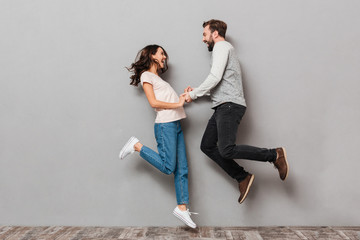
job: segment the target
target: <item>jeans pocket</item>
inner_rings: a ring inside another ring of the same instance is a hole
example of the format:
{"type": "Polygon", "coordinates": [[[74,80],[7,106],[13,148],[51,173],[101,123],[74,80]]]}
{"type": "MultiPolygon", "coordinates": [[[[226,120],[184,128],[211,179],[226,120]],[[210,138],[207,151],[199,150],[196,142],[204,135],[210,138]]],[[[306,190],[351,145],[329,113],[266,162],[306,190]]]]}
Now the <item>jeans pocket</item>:
{"type": "Polygon", "coordinates": [[[242,118],[245,113],[246,107],[245,107],[241,105],[230,102],[229,103],[225,103],[219,106],[217,114],[217,116],[222,116],[230,121],[235,121],[239,125],[242,118]]]}

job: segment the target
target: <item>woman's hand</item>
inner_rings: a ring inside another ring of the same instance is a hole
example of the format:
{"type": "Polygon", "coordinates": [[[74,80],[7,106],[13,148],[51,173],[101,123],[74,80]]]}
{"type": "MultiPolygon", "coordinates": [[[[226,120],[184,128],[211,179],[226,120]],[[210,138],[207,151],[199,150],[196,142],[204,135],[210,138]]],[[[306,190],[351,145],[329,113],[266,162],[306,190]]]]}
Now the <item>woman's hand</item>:
{"type": "Polygon", "coordinates": [[[180,106],[178,107],[182,107],[184,105],[186,98],[186,94],[184,93],[180,95],[179,98],[179,104],[180,106]]]}

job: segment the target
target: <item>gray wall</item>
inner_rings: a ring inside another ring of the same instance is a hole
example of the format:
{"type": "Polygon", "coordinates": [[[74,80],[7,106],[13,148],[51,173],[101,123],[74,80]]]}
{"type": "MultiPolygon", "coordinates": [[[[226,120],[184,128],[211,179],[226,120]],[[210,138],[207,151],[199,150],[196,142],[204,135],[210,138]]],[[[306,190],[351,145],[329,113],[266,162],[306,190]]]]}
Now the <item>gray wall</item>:
{"type": "Polygon", "coordinates": [[[143,46],[154,43],[162,45],[170,55],[170,70],[163,76],[180,94],[187,85],[198,86],[208,74],[210,55],[202,41],[202,22],[211,18],[222,19],[228,23],[228,39],[236,48],[242,65],[248,109],[239,129],[238,142],[264,147],[286,146],[290,165],[289,179],[283,184],[271,164],[238,160],[249,171],[255,174],[255,181],[247,200],[241,205],[237,204],[238,192],[236,183],[199,150],[200,141],[208,119],[212,114],[210,100],[203,99],[186,106],[188,117],[183,123],[189,158],[191,210],[201,213],[193,218],[200,225],[237,226],[280,225],[359,225],[359,157],[360,113],[359,109],[360,43],[360,2],[355,0],[342,1],[324,0],[220,1],[216,0],[198,1],[118,1],[110,0],[56,1],[38,0],[32,1],[2,0],[0,10],[0,224],[34,225],[171,226],[182,225],[170,214],[176,203],[172,177],[161,174],[136,154],[122,161],[118,160],[118,152],[132,134],[148,146],[156,148],[153,132],[154,112],[149,106],[141,88],[129,87],[129,74],[124,67],[129,65],[143,46]]]}

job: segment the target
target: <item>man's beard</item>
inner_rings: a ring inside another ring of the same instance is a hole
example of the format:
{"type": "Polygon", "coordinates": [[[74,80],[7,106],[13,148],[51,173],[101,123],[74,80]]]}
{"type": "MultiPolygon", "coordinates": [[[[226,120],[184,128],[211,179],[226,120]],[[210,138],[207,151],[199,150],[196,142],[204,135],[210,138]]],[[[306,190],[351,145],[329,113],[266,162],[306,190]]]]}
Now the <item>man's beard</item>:
{"type": "Polygon", "coordinates": [[[209,44],[208,47],[208,51],[211,52],[213,51],[214,43],[213,39],[212,38],[208,40],[210,41],[206,42],[209,44]]]}

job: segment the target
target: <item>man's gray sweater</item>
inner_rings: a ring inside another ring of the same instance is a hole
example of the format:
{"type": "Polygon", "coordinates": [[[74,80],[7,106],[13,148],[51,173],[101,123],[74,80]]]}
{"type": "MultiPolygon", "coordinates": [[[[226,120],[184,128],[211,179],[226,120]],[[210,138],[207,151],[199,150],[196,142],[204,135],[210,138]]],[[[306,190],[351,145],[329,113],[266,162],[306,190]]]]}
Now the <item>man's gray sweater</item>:
{"type": "Polygon", "coordinates": [[[190,92],[190,97],[194,100],[199,97],[209,94],[213,103],[213,108],[214,108],[225,102],[231,102],[245,106],[246,106],[246,102],[244,96],[242,83],[241,70],[239,60],[236,55],[234,47],[230,43],[226,41],[220,41],[215,43],[212,54],[211,68],[210,73],[203,83],[197,88],[190,92]]]}

